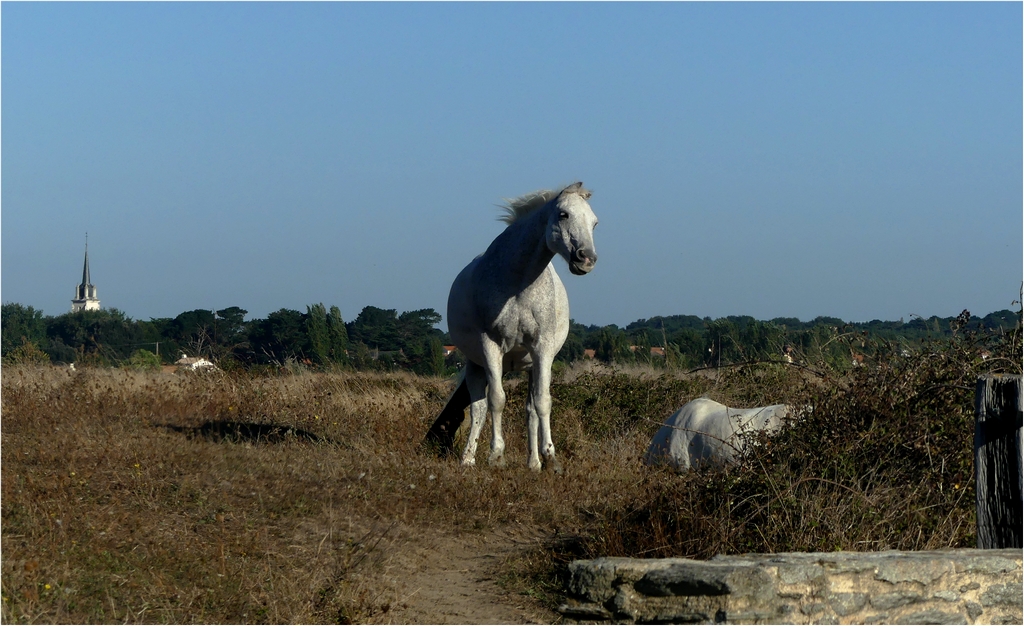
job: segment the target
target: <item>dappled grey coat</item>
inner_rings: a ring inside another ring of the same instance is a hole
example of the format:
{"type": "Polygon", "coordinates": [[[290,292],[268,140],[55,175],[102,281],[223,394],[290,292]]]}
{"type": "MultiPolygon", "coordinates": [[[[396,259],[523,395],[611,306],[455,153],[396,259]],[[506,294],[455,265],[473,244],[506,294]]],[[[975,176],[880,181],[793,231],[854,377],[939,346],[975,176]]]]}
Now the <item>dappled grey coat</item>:
{"type": "Polygon", "coordinates": [[[781,426],[781,420],[790,414],[790,406],[782,404],[746,409],[731,408],[706,398],[700,398],[687,403],[669,418],[655,435],[644,457],[644,462],[648,464],[669,464],[682,471],[708,463],[726,463],[733,460],[742,450],[747,441],[746,435],[760,431],[775,431],[781,426]]]}

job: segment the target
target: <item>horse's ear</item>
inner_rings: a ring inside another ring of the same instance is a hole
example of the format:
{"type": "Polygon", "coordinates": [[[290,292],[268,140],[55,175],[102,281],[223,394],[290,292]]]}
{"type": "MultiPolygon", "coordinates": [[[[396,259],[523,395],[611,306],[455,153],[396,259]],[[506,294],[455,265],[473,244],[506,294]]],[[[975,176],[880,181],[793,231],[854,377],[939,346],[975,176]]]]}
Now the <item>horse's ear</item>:
{"type": "Polygon", "coordinates": [[[583,187],[583,182],[577,182],[570,185],[563,190],[563,193],[575,193],[581,196],[582,199],[587,200],[592,196],[591,192],[583,187]]]}
{"type": "Polygon", "coordinates": [[[575,193],[581,196],[582,199],[587,200],[591,197],[591,192],[583,187],[581,182],[576,182],[566,187],[561,193],[575,193]]]}

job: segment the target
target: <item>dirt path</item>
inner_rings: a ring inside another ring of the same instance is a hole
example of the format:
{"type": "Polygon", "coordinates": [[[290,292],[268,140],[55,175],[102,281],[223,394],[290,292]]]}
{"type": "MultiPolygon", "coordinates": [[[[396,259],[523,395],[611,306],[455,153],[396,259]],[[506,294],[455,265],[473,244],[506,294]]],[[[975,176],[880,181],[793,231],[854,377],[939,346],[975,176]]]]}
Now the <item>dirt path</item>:
{"type": "Polygon", "coordinates": [[[538,536],[516,529],[479,534],[474,533],[427,535],[411,530],[403,533],[388,549],[387,577],[396,590],[398,603],[379,621],[396,624],[520,624],[553,623],[561,617],[526,595],[506,593],[496,582],[505,560],[537,541],[538,536]]]}

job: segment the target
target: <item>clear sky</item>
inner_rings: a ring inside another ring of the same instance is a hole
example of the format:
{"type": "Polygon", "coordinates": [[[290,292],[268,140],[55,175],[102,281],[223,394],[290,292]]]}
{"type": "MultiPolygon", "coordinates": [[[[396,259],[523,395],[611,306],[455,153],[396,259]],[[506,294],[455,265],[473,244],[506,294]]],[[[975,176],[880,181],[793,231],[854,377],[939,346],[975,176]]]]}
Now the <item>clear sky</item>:
{"type": "Polygon", "coordinates": [[[116,307],[136,319],[174,316],[185,310],[243,307],[252,318],[317,302],[338,306],[349,321],[365,306],[445,311],[451,280],[502,228],[495,205],[512,196],[582,180],[593,192],[599,262],[590,276],[573,277],[561,259],[554,262],[568,289],[573,317],[584,324],[626,323],[655,315],[837,317],[856,322],[1010,309],[1023,279],[1022,3],[452,3],[4,3],[0,7],[2,299],[59,314],[70,309],[88,231],[92,278],[104,307],[116,307]]]}

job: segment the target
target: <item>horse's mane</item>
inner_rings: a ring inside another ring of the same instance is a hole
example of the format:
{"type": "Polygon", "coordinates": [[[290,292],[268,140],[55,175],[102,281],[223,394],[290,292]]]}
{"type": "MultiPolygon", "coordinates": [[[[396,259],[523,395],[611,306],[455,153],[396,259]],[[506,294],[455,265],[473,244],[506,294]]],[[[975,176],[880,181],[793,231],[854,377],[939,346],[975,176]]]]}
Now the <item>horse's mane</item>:
{"type": "Polygon", "coordinates": [[[505,213],[498,218],[507,224],[511,224],[528,215],[535,211],[557,196],[561,192],[554,190],[538,190],[513,199],[506,199],[505,204],[501,207],[505,213]]]}
{"type": "Polygon", "coordinates": [[[506,199],[506,203],[502,207],[505,213],[498,218],[507,224],[511,224],[529,215],[556,197],[563,191],[568,190],[582,195],[584,199],[590,198],[590,192],[582,187],[580,183],[575,183],[561,190],[538,190],[513,199],[506,199]]]}

